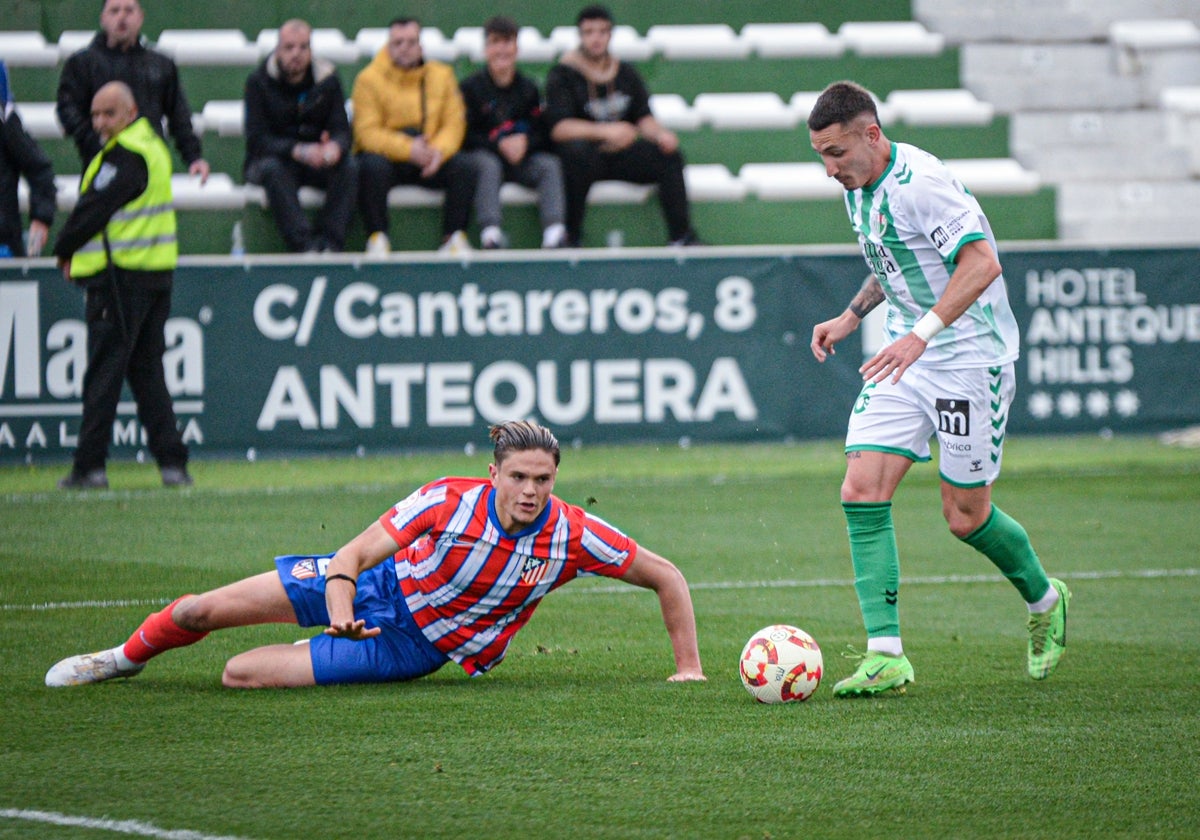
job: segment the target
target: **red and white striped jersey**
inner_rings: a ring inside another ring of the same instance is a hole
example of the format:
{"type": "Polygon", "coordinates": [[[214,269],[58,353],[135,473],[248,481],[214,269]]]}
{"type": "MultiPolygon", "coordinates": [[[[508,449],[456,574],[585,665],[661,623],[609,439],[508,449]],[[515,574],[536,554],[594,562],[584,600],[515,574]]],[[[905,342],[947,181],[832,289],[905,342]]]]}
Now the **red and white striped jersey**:
{"type": "Polygon", "coordinates": [[[380,522],[403,549],[395,555],[397,577],[410,612],[428,640],[472,675],[485,672],[501,661],[514,634],[529,620],[537,604],[546,594],[584,572],[621,578],[636,555],[637,543],[606,522],[552,495],[544,511],[535,522],[515,535],[503,532],[494,508],[492,484],[488,478],[443,478],[425,485],[400,502],[381,517],[380,522]]]}

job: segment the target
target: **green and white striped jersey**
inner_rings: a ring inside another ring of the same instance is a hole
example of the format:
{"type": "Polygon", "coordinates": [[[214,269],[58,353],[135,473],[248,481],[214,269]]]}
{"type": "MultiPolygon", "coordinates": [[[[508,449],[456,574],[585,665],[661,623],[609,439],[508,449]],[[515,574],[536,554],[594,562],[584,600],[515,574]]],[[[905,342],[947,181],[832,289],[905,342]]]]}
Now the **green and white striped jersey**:
{"type": "MultiPolygon", "coordinates": [[[[938,158],[910,144],[892,143],[890,167],[873,184],[844,194],[847,210],[868,267],[879,281],[889,304],[885,326],[887,344],[909,333],[917,320],[941,298],[947,287],[959,249],[968,242],[984,239],[996,250],[994,236],[979,203],[938,158]]],[[[941,368],[987,367],[1014,361],[1019,353],[1019,329],[1008,302],[1006,283],[1001,274],[959,319],[935,336],[916,364],[941,368]]]]}

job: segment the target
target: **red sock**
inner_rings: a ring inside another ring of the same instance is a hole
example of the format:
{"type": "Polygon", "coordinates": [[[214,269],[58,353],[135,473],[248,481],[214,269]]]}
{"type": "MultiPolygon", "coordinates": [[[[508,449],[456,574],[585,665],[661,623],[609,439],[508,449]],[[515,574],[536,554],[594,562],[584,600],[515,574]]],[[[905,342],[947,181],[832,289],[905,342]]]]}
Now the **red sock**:
{"type": "Polygon", "coordinates": [[[135,663],[144,663],[154,656],[171,649],[186,646],[199,641],[208,633],[186,630],[175,623],[171,616],[174,607],[183,599],[191,596],[185,595],[174,601],[159,612],[150,614],[124,645],[123,650],[125,656],[135,663]]]}

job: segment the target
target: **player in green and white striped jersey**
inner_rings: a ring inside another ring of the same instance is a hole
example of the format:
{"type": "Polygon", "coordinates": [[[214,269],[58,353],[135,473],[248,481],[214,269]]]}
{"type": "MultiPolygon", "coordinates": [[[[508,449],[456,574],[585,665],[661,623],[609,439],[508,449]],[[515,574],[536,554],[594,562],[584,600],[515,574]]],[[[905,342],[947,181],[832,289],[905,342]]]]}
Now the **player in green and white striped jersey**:
{"type": "Polygon", "coordinates": [[[830,175],[843,186],[848,214],[871,273],[842,315],[814,326],[811,350],[822,363],[876,306],[886,301],[885,347],[859,368],[865,384],[851,413],[847,436],[847,469],[841,492],[856,578],[855,585],[869,641],[855,674],[834,685],[837,696],[862,696],[903,689],[915,676],[901,644],[899,620],[899,558],[891,512],[892,496],[913,463],[931,460],[930,438],[938,437],[942,511],[953,534],[988,557],[1018,589],[1029,609],[1028,673],[1037,680],[1052,673],[1065,647],[1069,592],[1063,582],[1048,578],[1024,528],[991,502],[991,487],[999,474],[1005,428],[1014,392],[1019,333],[1009,303],[993,234],[978,202],[939,159],[912,145],[890,142],[881,129],[873,95],[853,82],[837,82],[824,90],[807,118],[811,142],[830,175]]]}

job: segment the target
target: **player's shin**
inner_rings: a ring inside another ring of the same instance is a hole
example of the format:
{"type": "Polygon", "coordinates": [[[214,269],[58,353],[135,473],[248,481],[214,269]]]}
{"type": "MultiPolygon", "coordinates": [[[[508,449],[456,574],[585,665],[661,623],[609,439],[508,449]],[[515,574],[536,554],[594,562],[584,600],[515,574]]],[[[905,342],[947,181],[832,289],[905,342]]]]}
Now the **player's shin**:
{"type": "Polygon", "coordinates": [[[173,610],[182,600],[192,596],[184,595],[174,601],[162,610],[148,616],[122,647],[122,652],[132,663],[139,664],[144,663],[153,657],[168,650],[193,644],[204,638],[208,633],[189,630],[179,626],[172,617],[173,610]]]}

